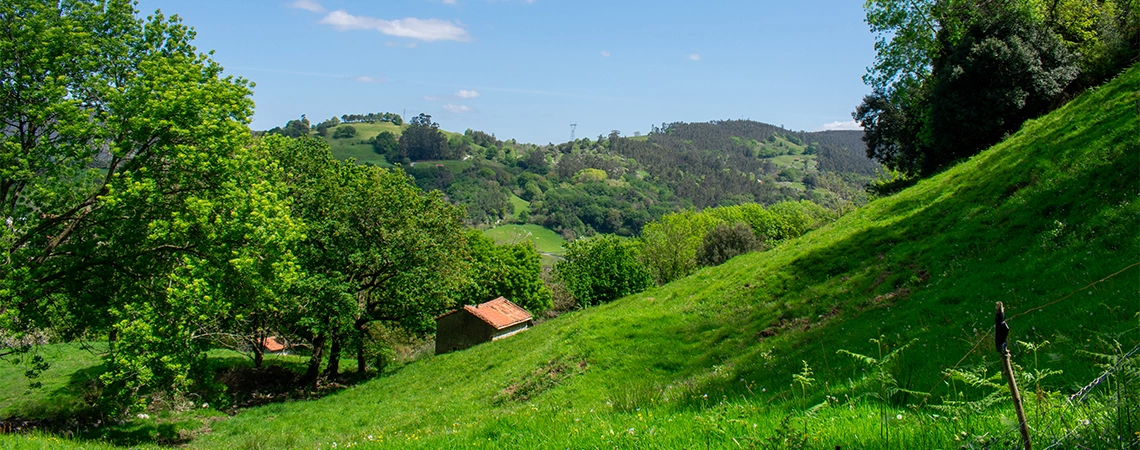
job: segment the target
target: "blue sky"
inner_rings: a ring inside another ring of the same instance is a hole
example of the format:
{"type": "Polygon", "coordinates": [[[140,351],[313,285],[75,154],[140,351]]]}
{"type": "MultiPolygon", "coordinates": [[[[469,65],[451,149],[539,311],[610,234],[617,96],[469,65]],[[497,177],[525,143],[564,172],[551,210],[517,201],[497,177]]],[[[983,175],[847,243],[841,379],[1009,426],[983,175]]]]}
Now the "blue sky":
{"type": "Polygon", "coordinates": [[[617,129],[624,135],[648,132],[652,124],[746,118],[805,131],[853,127],[850,113],[869,90],[860,80],[874,56],[873,37],[863,20],[862,2],[833,0],[668,2],[608,0],[406,0],[399,2],[336,0],[220,1],[139,0],[138,9],[146,15],[160,8],[165,15],[177,14],[196,31],[199,51],[215,50],[214,58],[230,72],[256,82],[254,129],[268,129],[304,114],[314,122],[336,115],[367,112],[428,113],[447,130],[462,132],[469,128],[537,144],[567,141],[572,123],[578,124],[576,136],[593,138],[617,129]]]}

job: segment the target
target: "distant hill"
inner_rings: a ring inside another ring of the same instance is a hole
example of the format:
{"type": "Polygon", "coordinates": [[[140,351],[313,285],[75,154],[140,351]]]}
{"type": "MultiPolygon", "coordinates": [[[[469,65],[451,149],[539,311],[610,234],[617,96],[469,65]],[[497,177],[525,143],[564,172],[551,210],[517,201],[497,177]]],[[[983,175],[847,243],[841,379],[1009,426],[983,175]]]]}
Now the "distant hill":
{"type": "MultiPolygon", "coordinates": [[[[492,134],[467,129],[463,134],[440,130],[455,161],[408,161],[402,166],[425,190],[441,190],[455,203],[465,207],[470,225],[493,226],[509,222],[533,223],[563,234],[567,238],[598,233],[636,235],[644,224],[668,213],[685,209],[746,203],[770,204],[786,200],[811,200],[835,210],[863,204],[867,198],[864,187],[879,166],[866,157],[860,131],[798,132],[754,121],[730,120],[704,123],[676,123],[664,125],[646,136],[624,137],[618,135],[539,146],[498,139],[492,134]],[[529,204],[525,215],[516,210],[521,201],[529,204]],[[585,170],[593,170],[592,176],[580,176],[585,170]]],[[[359,163],[390,167],[394,164],[374,150],[371,143],[382,131],[401,136],[409,125],[390,122],[344,122],[331,118],[311,128],[325,130],[322,136],[311,130],[308,134],[327,141],[337,159],[353,158],[359,163]],[[343,138],[346,127],[353,127],[356,135],[343,138]]],[[[283,130],[307,127],[291,121],[283,130]]]]}

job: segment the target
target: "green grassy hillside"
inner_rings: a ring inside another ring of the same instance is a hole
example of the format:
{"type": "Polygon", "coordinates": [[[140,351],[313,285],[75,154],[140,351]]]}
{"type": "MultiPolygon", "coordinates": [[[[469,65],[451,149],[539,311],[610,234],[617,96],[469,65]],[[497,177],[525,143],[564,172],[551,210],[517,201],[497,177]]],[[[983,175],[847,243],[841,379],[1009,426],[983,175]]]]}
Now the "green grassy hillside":
{"type": "MultiPolygon", "coordinates": [[[[217,424],[194,444],[206,447],[303,446],[362,443],[401,448],[735,447],[804,432],[809,444],[822,447],[925,447],[962,438],[989,442],[1011,438],[1007,407],[997,406],[975,412],[946,403],[951,400],[979,400],[989,392],[943,376],[943,370],[954,367],[991,377],[996,371],[990,331],[995,300],[1005,302],[1013,329],[1011,340],[1048,344],[1038,355],[1017,344],[1015,356],[1022,368],[1064,370],[1044,380],[1042,390],[1070,393],[1100,373],[1088,352],[1106,352],[1113,339],[1126,350],[1139,343],[1138,312],[1140,241],[1138,190],[1140,124],[1135,107],[1140,86],[1140,68],[1133,68],[1113,83],[1086,94],[1052,114],[1030,122],[1009,140],[896,196],[878,200],[827,227],[769,251],[747,255],[665,286],[600,307],[568,314],[513,338],[414,363],[395,374],[314,402],[274,405],[252,410],[217,424]],[[839,349],[876,357],[914,340],[887,370],[902,388],[933,394],[923,403],[914,395],[895,395],[887,412],[873,398],[879,385],[863,379],[868,370],[839,349]],[[787,414],[794,417],[787,428],[778,425],[787,414]],[[813,373],[794,381],[807,364],[813,373]],[[800,414],[815,404],[812,415],[800,414]]],[[[1063,425],[1038,416],[1041,434],[1063,425]]],[[[1028,395],[1030,409],[1048,406],[1028,395]]]]}
{"type": "MultiPolygon", "coordinates": [[[[363,164],[367,163],[383,167],[391,167],[384,157],[376,153],[367,141],[385,131],[390,132],[399,137],[409,125],[405,124],[400,126],[387,122],[377,122],[375,123],[358,123],[344,124],[329,128],[326,136],[320,138],[327,142],[334,157],[340,160],[355,158],[358,163],[363,164]],[[337,139],[332,138],[338,128],[351,124],[357,131],[357,136],[353,138],[337,139]]],[[[442,131],[447,137],[460,136],[463,134],[446,131],[442,131]]],[[[474,146],[478,150],[482,150],[482,147],[474,146]]]]}
{"type": "MultiPolygon", "coordinates": [[[[991,149],[894,196],[874,201],[828,226],[765,252],[745,255],[670,284],[599,307],[566,314],[508,339],[415,362],[392,374],[314,401],[271,404],[214,423],[189,445],[206,448],[330,448],[348,445],[394,448],[749,448],[806,446],[813,448],[911,448],[1008,447],[1015,435],[1007,402],[985,405],[990,389],[975,380],[992,380],[997,368],[991,335],[994,301],[1006,303],[1012,340],[1045,345],[1040,351],[1015,343],[1014,357],[1022,374],[1062,371],[1039,380],[1021,379],[1037,442],[1048,442],[1076,426],[1076,438],[1115,436],[1121,429],[1095,422],[1097,410],[1066,404],[1058,395],[1072,393],[1101,373],[1093,353],[1127,351],[1140,342],[1140,177],[1140,110],[1140,65],[1106,86],[1088,92],[1053,113],[1025,124],[1017,134],[991,149]],[[892,393],[873,377],[877,367],[839,351],[845,350],[877,359],[910,343],[881,372],[906,391],[892,393]],[[1078,425],[1085,417],[1094,419],[1093,426],[1078,425]],[[959,375],[944,377],[947,369],[959,369],[959,375]]],[[[1099,388],[1130,392],[1117,381],[1099,388]]],[[[1129,430],[1118,443],[1136,439],[1129,430]]]]}

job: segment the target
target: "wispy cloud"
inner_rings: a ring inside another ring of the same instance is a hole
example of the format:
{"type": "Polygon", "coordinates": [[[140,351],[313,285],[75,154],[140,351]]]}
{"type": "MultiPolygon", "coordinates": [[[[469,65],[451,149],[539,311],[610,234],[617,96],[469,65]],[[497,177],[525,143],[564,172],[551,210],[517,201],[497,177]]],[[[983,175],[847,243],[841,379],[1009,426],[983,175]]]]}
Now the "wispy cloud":
{"type": "Polygon", "coordinates": [[[481,93],[475,90],[462,89],[453,94],[457,97],[463,99],[472,99],[481,96],[481,93]]]}
{"type": "Polygon", "coordinates": [[[431,42],[448,40],[464,42],[472,40],[469,33],[462,27],[452,22],[438,19],[427,19],[409,18],[394,20],[387,20],[366,16],[356,16],[348,13],[344,10],[337,10],[326,15],[319,23],[329,25],[339,31],[362,30],[375,30],[385,35],[408,38],[431,42]]]}
{"type": "Polygon", "coordinates": [[[454,113],[466,113],[471,111],[471,108],[465,105],[446,104],[441,107],[446,111],[454,113]]]}
{"type": "Polygon", "coordinates": [[[448,5],[456,5],[458,4],[457,0],[442,0],[442,3],[448,5]]]}
{"type": "Polygon", "coordinates": [[[602,57],[610,57],[611,55],[611,53],[610,52],[606,50],[602,50],[600,53],[602,57]]]}
{"type": "Polygon", "coordinates": [[[316,13],[323,13],[325,9],[318,1],[312,0],[295,0],[288,6],[296,9],[301,9],[309,11],[316,13]]]}
{"type": "Polygon", "coordinates": [[[822,129],[827,131],[838,130],[862,130],[858,123],[853,120],[846,121],[838,121],[827,123],[822,125],[822,129]]]}
{"type": "Polygon", "coordinates": [[[370,83],[385,83],[385,80],[380,78],[376,78],[369,76],[357,76],[352,79],[359,82],[370,83]]]}
{"type": "Polygon", "coordinates": [[[688,55],[688,59],[694,61],[700,61],[702,58],[700,54],[693,53],[693,54],[688,55]]]}

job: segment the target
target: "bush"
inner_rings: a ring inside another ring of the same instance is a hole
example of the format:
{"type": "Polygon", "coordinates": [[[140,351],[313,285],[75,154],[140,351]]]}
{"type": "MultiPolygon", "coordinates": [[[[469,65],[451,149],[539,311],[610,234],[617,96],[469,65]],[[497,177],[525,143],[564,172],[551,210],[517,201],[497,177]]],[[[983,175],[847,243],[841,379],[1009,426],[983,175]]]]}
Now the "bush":
{"type": "Polygon", "coordinates": [[[357,136],[357,130],[353,126],[349,125],[344,125],[337,128],[333,135],[333,139],[341,139],[352,138],[357,136]]]}
{"type": "Polygon", "coordinates": [[[653,281],[648,271],[639,260],[637,249],[634,242],[611,235],[600,235],[592,238],[577,240],[568,244],[565,260],[557,262],[554,269],[556,279],[565,285],[581,306],[597,305],[628,295],[638,293],[652,286],[653,281]]]}
{"type": "Polygon", "coordinates": [[[717,266],[736,256],[760,249],[762,243],[754,234],[751,226],[743,222],[737,222],[732,225],[723,223],[718,225],[705,235],[702,245],[697,255],[697,262],[703,266],[717,266]]]}

